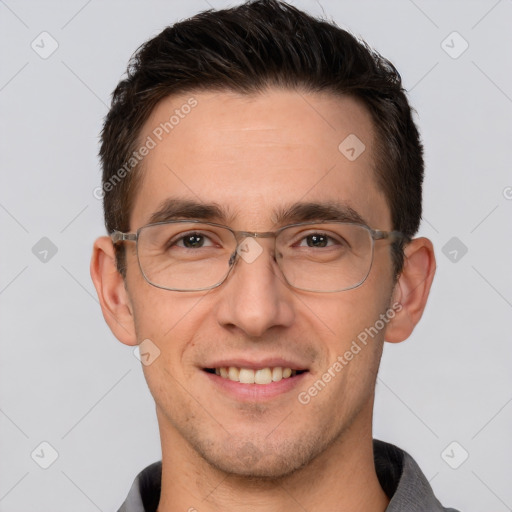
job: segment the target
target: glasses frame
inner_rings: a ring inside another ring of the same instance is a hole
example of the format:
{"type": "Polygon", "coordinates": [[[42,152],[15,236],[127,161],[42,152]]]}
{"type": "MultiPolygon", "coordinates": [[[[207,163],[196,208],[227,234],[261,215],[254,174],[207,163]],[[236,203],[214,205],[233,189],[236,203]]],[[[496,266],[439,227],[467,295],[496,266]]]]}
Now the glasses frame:
{"type": "Polygon", "coordinates": [[[370,274],[374,259],[374,250],[375,242],[381,240],[388,240],[392,243],[398,242],[407,243],[411,241],[410,237],[399,231],[388,231],[372,228],[362,223],[333,220],[310,221],[290,224],[273,231],[262,232],[235,230],[226,225],[194,219],[179,219],[175,220],[164,221],[148,224],[139,228],[134,232],[123,232],[116,230],[111,233],[110,237],[114,245],[124,242],[135,242],[139,269],[147,283],[154,287],[170,291],[189,292],[207,291],[218,287],[226,281],[238,261],[240,242],[248,238],[274,238],[274,253],[277,236],[288,228],[303,226],[315,226],[325,224],[338,224],[358,226],[367,230],[370,236],[372,244],[371,251],[371,262],[367,273],[361,281],[352,286],[338,290],[328,291],[303,289],[289,283],[278,261],[277,263],[283,277],[288,286],[294,289],[316,293],[336,293],[353,289],[362,285],[370,274]],[[161,225],[176,224],[180,223],[192,223],[206,225],[226,229],[232,233],[237,244],[228,262],[229,268],[225,276],[217,283],[207,287],[196,289],[179,289],[166,287],[153,283],[146,275],[140,262],[138,241],[141,232],[146,228],[161,225]]]}

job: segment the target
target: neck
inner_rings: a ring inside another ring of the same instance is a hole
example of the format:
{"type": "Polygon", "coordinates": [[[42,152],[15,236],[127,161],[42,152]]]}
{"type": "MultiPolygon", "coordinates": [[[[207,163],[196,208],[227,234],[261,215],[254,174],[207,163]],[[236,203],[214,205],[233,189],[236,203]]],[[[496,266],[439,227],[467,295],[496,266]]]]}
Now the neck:
{"type": "Polygon", "coordinates": [[[306,466],[285,477],[271,480],[252,478],[224,473],[208,464],[172,429],[161,429],[162,447],[162,488],[158,512],[232,512],[241,510],[250,510],[256,512],[295,512],[299,510],[314,512],[327,510],[345,512],[384,512],[390,500],[379,485],[374,465],[370,409],[369,414],[361,414],[359,419],[368,421],[356,421],[323,452],[306,466]]]}

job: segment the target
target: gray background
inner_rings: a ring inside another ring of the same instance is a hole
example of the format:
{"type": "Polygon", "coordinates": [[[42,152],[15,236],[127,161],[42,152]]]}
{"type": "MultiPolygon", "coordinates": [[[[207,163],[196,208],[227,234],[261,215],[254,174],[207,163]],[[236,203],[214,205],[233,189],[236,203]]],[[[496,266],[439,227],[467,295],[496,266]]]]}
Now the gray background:
{"type": "MultiPolygon", "coordinates": [[[[138,471],[161,456],[153,403],[132,348],[117,343],[102,318],[88,268],[93,238],[104,233],[101,205],[92,192],[100,183],[98,136],[111,92],[122,75],[132,51],[167,25],[204,9],[229,5],[224,0],[156,1],[126,1],[74,0],[65,2],[0,0],[0,77],[2,185],[0,189],[0,213],[2,240],[0,286],[1,336],[0,381],[0,510],[9,512],[116,511],[138,471]],[[31,48],[32,41],[40,53],[52,48],[46,30],[60,46],[45,60],[31,48]],[[46,470],[39,466],[51,462],[51,449],[39,443],[45,441],[55,448],[59,458],[46,470]]],[[[386,346],[378,383],[375,416],[375,437],[399,444],[416,458],[443,504],[466,511],[512,511],[512,402],[512,351],[510,347],[512,175],[510,171],[512,120],[512,1],[371,1],[298,0],[292,3],[318,15],[324,13],[343,27],[364,38],[398,66],[415,108],[426,148],[425,212],[420,234],[430,237],[436,246],[438,268],[428,308],[413,336],[403,344],[386,346]]]]}

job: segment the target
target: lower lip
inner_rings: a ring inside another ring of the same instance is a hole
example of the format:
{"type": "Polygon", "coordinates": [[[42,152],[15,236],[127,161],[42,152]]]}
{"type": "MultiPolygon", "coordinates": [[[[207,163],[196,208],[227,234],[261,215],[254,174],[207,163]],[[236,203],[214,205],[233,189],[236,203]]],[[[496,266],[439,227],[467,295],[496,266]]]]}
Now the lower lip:
{"type": "Polygon", "coordinates": [[[309,372],[304,372],[285,379],[267,384],[246,384],[230,380],[202,370],[214,385],[219,387],[223,392],[239,400],[246,401],[264,401],[289,392],[299,386],[305,376],[309,372]]]}

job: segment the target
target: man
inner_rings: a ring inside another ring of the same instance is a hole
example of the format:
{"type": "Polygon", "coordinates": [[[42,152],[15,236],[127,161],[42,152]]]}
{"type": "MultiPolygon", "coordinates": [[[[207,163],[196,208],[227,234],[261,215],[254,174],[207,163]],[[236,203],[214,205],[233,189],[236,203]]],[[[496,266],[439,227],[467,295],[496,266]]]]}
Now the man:
{"type": "Polygon", "coordinates": [[[231,511],[444,511],[414,459],[397,447],[371,439],[375,383],[384,341],[395,343],[407,339],[423,313],[436,267],[431,241],[414,237],[421,219],[422,146],[396,69],[387,61],[346,32],[275,0],[259,0],[226,10],[206,12],[168,28],[140,48],[115,92],[102,134],[104,209],[108,236],[97,239],[90,269],[106,321],[121,343],[140,346],[144,374],[155,401],[162,446],[162,462],[151,465],[138,476],[120,512],[231,511]]]}

